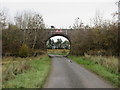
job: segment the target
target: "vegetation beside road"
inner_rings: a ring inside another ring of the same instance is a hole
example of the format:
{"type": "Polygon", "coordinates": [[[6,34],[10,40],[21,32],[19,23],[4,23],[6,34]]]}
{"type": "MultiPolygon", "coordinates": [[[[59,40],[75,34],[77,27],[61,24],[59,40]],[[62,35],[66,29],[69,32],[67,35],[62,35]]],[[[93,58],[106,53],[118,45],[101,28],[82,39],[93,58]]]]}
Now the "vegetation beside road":
{"type": "MultiPolygon", "coordinates": [[[[43,87],[45,81],[49,71],[51,65],[51,61],[49,57],[47,56],[39,56],[37,57],[20,58],[12,58],[14,57],[8,58],[4,58],[7,59],[8,59],[8,61],[7,62],[3,62],[3,78],[2,76],[3,80],[3,88],[39,88],[43,87]],[[10,61],[9,59],[11,59],[10,61]]],[[[5,61],[7,60],[3,60],[5,61]]]]}
{"type": "Polygon", "coordinates": [[[68,55],[70,51],[69,49],[47,49],[47,53],[49,54],[60,55],[68,55]]]}
{"type": "Polygon", "coordinates": [[[119,87],[120,81],[118,78],[118,77],[120,74],[118,72],[118,59],[116,58],[108,58],[97,56],[93,57],[95,56],[88,56],[90,57],[86,56],[84,57],[78,56],[68,56],[69,58],[73,60],[79,64],[83,65],[84,67],[94,72],[98,75],[111,82],[114,86],[119,87]]]}
{"type": "MultiPolygon", "coordinates": [[[[53,32],[58,28],[52,28],[46,27],[46,24],[42,15],[37,12],[32,11],[27,11],[19,12],[14,15],[14,21],[9,20],[7,16],[7,14],[5,10],[0,10],[0,22],[1,30],[2,34],[0,36],[3,36],[0,39],[2,42],[2,56],[7,58],[3,58],[3,81],[4,87],[29,87],[27,86],[36,87],[40,87],[37,83],[33,86],[30,84],[33,82],[26,82],[27,76],[30,79],[35,76],[31,76],[33,75],[38,75],[32,80],[37,80],[37,79],[39,75],[43,71],[39,72],[39,71],[45,69],[44,71],[48,70],[50,68],[46,68],[46,64],[42,66],[41,64],[43,60],[45,63],[44,57],[39,60],[39,57],[35,57],[46,53],[43,52],[47,49],[66,49],[71,50],[70,53],[72,55],[79,55],[84,56],[85,54],[86,53],[90,55],[100,55],[109,57],[112,56],[118,57],[119,55],[118,38],[118,30],[117,13],[113,14],[113,18],[110,20],[105,19],[105,18],[100,15],[100,12],[96,12],[95,17],[93,17],[90,23],[90,25],[83,22],[82,21],[78,16],[73,23],[69,28],[65,30],[67,32],[65,33],[53,32]],[[70,41],[62,41],[62,39],[57,39],[57,43],[49,37],[57,35],[64,36],[64,33],[65,37],[69,37],[70,41]],[[35,62],[37,66],[33,67],[35,62]],[[21,82],[26,83],[24,85],[19,82],[21,82]],[[49,38],[47,42],[46,40],[49,38]],[[30,58],[34,56],[34,58],[30,58]],[[37,69],[40,68],[40,70],[37,69]],[[51,33],[52,35],[49,34],[51,33]],[[46,43],[46,48],[45,46],[46,43]],[[40,67],[38,66],[41,65],[40,67]]],[[[86,57],[80,57],[70,56],[70,58],[75,59],[75,61],[81,64],[95,72],[101,76],[112,82],[117,86],[118,82],[118,67],[117,69],[118,63],[115,58],[108,59],[101,57],[94,57],[90,56],[86,57]]],[[[64,50],[58,51],[60,50],[48,50],[48,54],[63,55],[67,55],[68,51],[64,50]]],[[[46,61],[47,63],[47,58],[46,61]]],[[[40,85],[41,88],[41,83],[40,85]]]]}

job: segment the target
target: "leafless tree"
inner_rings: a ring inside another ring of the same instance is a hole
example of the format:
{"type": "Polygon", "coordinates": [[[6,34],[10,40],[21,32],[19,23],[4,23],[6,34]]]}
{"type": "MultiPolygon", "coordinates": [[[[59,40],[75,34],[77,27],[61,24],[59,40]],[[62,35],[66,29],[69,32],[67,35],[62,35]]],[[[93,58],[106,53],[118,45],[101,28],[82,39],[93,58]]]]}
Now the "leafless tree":
{"type": "Polygon", "coordinates": [[[5,27],[7,26],[7,16],[5,12],[7,11],[3,10],[0,10],[0,27],[2,30],[6,28],[5,27]]]}

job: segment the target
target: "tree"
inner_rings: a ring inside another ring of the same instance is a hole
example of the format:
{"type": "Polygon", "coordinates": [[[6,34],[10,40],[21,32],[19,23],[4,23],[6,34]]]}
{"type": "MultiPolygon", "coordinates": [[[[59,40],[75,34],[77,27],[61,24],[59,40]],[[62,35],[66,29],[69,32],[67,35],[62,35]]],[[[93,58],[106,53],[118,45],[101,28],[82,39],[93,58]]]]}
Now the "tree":
{"type": "MultiPolygon", "coordinates": [[[[38,14],[35,14],[33,18],[32,25],[33,25],[33,29],[35,29],[35,35],[33,44],[32,49],[34,49],[36,43],[38,32],[38,30],[43,30],[45,26],[43,20],[42,16],[38,14]]],[[[42,32],[41,31],[41,33],[42,33],[42,32]]]]}
{"type": "Polygon", "coordinates": [[[72,27],[74,28],[72,29],[82,29],[84,25],[83,24],[82,20],[78,20],[81,18],[77,17],[75,20],[75,22],[72,27]]]}
{"type": "Polygon", "coordinates": [[[50,38],[47,42],[47,49],[52,49],[52,40],[50,38]]]}
{"type": "Polygon", "coordinates": [[[13,55],[18,55],[19,49],[23,44],[25,44],[32,49],[44,49],[44,38],[45,34],[44,30],[45,26],[42,16],[36,13],[32,13],[25,11],[27,12],[17,14],[15,18],[15,25],[10,23],[9,24],[8,28],[6,28],[3,30],[2,31],[2,38],[3,52],[1,52],[5,55],[7,53],[9,53],[13,55]]]}
{"type": "Polygon", "coordinates": [[[106,20],[101,16],[99,12],[96,12],[96,15],[94,19],[93,20],[93,26],[89,26],[89,25],[84,26],[82,22],[80,25],[79,18],[77,18],[75,24],[73,25],[74,29],[74,32],[71,33],[71,37],[75,37],[73,38],[71,38],[72,43],[71,46],[71,54],[80,55],[84,55],[86,53],[97,55],[117,55],[118,51],[117,53],[117,38],[118,36],[117,31],[118,33],[117,26],[117,21],[113,20],[113,21],[106,20]]]}
{"type": "Polygon", "coordinates": [[[7,16],[5,12],[7,11],[4,10],[0,10],[0,27],[2,30],[6,28],[7,24],[7,16]]]}
{"type": "Polygon", "coordinates": [[[70,42],[66,40],[62,43],[62,48],[65,49],[70,49],[70,42]]]}
{"type": "Polygon", "coordinates": [[[55,43],[55,46],[58,48],[56,49],[61,49],[62,47],[62,42],[61,38],[56,40],[58,41],[55,43]]]}
{"type": "Polygon", "coordinates": [[[45,26],[43,19],[41,15],[37,13],[26,11],[22,12],[24,13],[20,13],[16,15],[15,20],[16,24],[23,32],[23,38],[22,43],[26,43],[33,49],[38,48],[38,46],[37,42],[39,39],[40,43],[39,42],[38,43],[42,45],[40,46],[44,46],[42,44],[42,40],[44,35],[42,34],[44,34],[44,30],[45,26]],[[39,33],[39,38],[38,36],[39,33]]]}

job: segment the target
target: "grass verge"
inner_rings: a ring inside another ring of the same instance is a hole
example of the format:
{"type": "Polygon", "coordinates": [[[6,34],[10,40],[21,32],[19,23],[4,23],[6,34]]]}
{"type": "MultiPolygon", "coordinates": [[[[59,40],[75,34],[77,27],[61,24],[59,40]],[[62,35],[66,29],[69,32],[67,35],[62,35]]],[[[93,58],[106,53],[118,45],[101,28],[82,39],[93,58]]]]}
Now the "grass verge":
{"type": "Polygon", "coordinates": [[[78,56],[69,56],[67,57],[78,63],[79,64],[83,65],[84,67],[94,72],[98,75],[110,82],[111,82],[111,85],[112,83],[115,87],[119,87],[119,86],[120,82],[119,84],[120,80],[119,81],[118,77],[120,74],[118,73],[111,72],[111,70],[97,63],[96,63],[92,60],[88,59],[78,56]]]}
{"type": "Polygon", "coordinates": [[[68,53],[49,53],[47,54],[58,55],[66,55],[67,57],[68,53]]]}
{"type": "Polygon", "coordinates": [[[71,50],[65,49],[47,49],[47,53],[49,54],[58,55],[68,55],[70,51],[71,50]]]}
{"type": "Polygon", "coordinates": [[[29,67],[31,68],[26,71],[20,74],[17,74],[14,79],[13,79],[3,82],[3,88],[42,88],[45,82],[47,75],[48,75],[51,64],[51,61],[49,57],[47,56],[45,56],[41,58],[37,57],[38,58],[33,58],[27,61],[27,65],[31,66],[29,67]]]}

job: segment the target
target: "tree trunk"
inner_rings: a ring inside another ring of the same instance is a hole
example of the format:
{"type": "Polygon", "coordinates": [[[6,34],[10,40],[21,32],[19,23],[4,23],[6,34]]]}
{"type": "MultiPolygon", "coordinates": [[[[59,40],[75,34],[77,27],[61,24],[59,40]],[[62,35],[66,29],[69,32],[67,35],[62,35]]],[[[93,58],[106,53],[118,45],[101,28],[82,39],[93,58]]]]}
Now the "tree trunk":
{"type": "Polygon", "coordinates": [[[32,49],[34,49],[36,43],[37,37],[37,30],[35,30],[35,35],[33,44],[32,49]]]}

